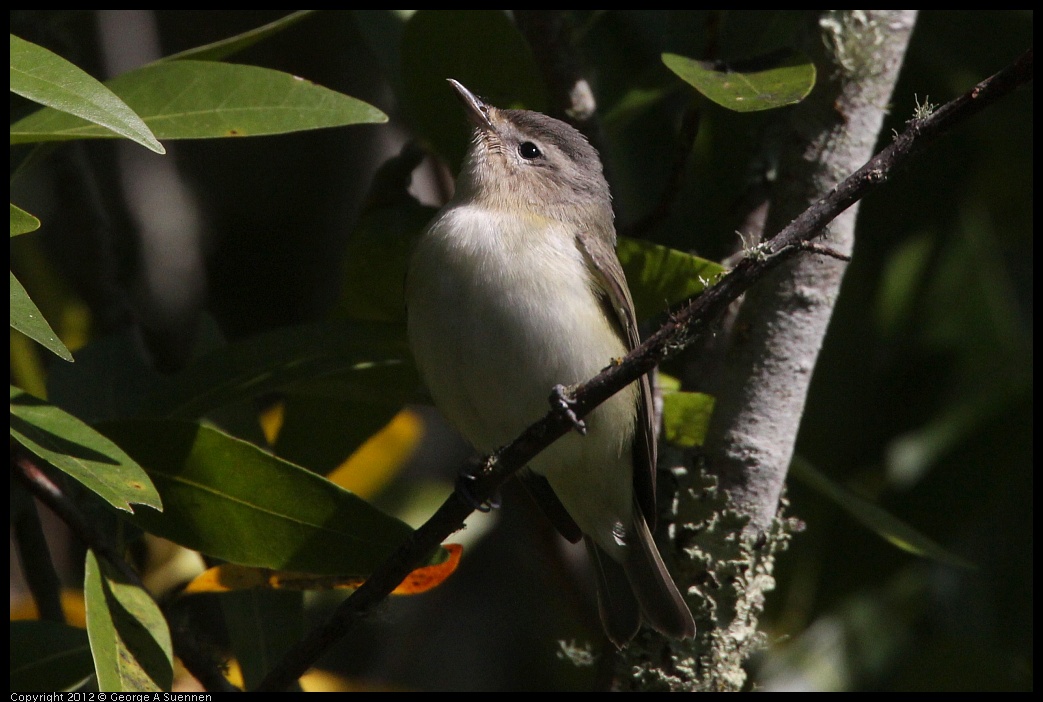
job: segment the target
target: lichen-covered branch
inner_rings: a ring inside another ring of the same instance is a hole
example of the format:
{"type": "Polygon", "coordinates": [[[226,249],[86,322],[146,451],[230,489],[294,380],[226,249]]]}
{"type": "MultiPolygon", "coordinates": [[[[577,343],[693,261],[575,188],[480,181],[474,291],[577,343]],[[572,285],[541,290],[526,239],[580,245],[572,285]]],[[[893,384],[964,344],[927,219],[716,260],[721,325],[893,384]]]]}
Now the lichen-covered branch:
{"type": "MultiPolygon", "coordinates": [[[[654,660],[643,650],[628,654],[621,670],[632,666],[641,685],[690,690],[740,690],[746,683],[745,662],[761,643],[758,625],[767,591],[774,589],[774,558],[788,541],[792,526],[781,519],[780,500],[812,376],[854,242],[857,203],[835,218],[819,241],[840,256],[803,255],[777,267],[747,293],[734,325],[706,448],[706,464],[718,485],[694,485],[682,496],[678,527],[679,568],[704,604],[695,613],[700,633],[692,646],[671,644],[669,661],[692,672],[675,680],[664,670],[665,660],[654,660]]],[[[819,81],[810,97],[791,110],[781,133],[772,133],[779,173],[771,192],[765,231],[779,231],[872,156],[915,21],[915,11],[829,11],[813,17],[810,51],[819,69],[819,81]]]]}
{"type": "MultiPolygon", "coordinates": [[[[735,326],[743,331],[731,339],[707,444],[708,463],[738,511],[751,517],[750,529],[766,530],[774,517],[794,446],[808,389],[846,267],[846,262],[823,256],[800,256],[778,268],[747,294],[735,326]]],[[[766,231],[777,232],[872,156],[916,17],[914,11],[831,11],[818,16],[813,45],[820,81],[810,96],[791,111],[778,155],[779,173],[772,193],[766,231]]],[[[856,204],[835,219],[820,242],[841,253],[851,253],[858,208],[856,204]]]]}

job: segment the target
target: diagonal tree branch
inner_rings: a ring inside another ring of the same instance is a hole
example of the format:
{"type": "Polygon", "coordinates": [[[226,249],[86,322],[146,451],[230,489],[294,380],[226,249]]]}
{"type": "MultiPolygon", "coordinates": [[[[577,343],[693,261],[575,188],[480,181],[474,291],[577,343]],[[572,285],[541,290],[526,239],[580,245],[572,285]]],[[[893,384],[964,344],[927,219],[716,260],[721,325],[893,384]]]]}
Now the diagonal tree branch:
{"type": "MultiPolygon", "coordinates": [[[[803,243],[821,236],[826,225],[857,201],[876,190],[913,157],[920,154],[935,139],[1033,78],[1033,51],[1029,49],[1012,64],[925,118],[913,120],[895,141],[796,218],[771,239],[757,247],[718,282],[670,318],[668,322],[618,364],[613,365],[574,391],[575,413],[581,419],[609,397],[687,346],[698,336],[709,331],[731,303],[778,266],[805,252],[803,243]]],[[[288,652],[257,689],[282,690],[304,673],[331,644],[347,634],[358,620],[382,600],[449,535],[463,527],[463,521],[474,509],[473,502],[456,490],[430,518],[338,608],[331,618],[288,652]]],[[[490,498],[507,478],[526,464],[539,452],[574,427],[562,413],[550,412],[511,443],[486,460],[483,470],[469,484],[469,492],[478,501],[490,498]]]]}

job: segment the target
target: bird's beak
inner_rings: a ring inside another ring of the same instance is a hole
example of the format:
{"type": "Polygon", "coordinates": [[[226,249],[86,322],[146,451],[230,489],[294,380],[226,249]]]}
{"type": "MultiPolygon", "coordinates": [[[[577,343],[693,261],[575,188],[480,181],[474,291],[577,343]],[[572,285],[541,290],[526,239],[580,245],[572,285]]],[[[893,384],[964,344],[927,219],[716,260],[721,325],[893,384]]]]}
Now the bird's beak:
{"type": "Polygon", "coordinates": [[[468,117],[475,125],[484,129],[492,129],[493,126],[489,116],[490,106],[485,103],[459,82],[454,79],[447,79],[455,90],[463,103],[466,109],[468,117]]]}

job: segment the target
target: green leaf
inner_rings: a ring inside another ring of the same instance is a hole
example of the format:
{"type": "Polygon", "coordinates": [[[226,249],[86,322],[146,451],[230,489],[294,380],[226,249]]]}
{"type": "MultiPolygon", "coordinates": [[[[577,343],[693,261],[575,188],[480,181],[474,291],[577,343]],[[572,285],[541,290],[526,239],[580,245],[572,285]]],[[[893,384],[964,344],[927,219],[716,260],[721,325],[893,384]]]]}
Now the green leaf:
{"type": "Polygon", "coordinates": [[[421,384],[416,369],[411,360],[403,359],[379,364],[361,363],[348,370],[312,378],[305,378],[290,385],[288,389],[295,394],[352,401],[382,406],[386,408],[401,409],[403,404],[416,399],[421,384]]]}
{"type": "Polygon", "coordinates": [[[693,392],[663,392],[663,412],[664,434],[667,441],[682,447],[701,446],[704,441],[714,405],[714,396],[693,392]]]}
{"type": "Polygon", "coordinates": [[[34,216],[10,203],[10,236],[12,237],[33,231],[40,227],[40,221],[34,216]]]}
{"type": "Polygon", "coordinates": [[[404,280],[410,254],[419,234],[436,210],[417,204],[413,207],[382,208],[378,211],[365,214],[360,218],[345,251],[345,264],[342,277],[343,283],[339,308],[351,319],[394,322],[405,320],[404,280]]]}
{"type": "Polygon", "coordinates": [[[244,689],[250,690],[257,687],[271,668],[304,634],[303,592],[276,592],[251,589],[222,594],[219,602],[235,658],[239,665],[243,680],[244,689]]]}
{"type": "Polygon", "coordinates": [[[120,510],[132,512],[131,504],[142,504],[162,510],[162,504],[155,488],[143,470],[118,446],[75,417],[11,385],[10,392],[10,434],[21,444],[50,465],[67,474],[120,510]]]}
{"type": "Polygon", "coordinates": [[[125,328],[93,338],[76,352],[76,362],[72,364],[56,364],[48,370],[46,381],[46,396],[50,402],[92,425],[107,420],[140,416],[146,402],[159,384],[168,380],[168,376],[161,374],[150,361],[135,329],[125,328]]]}
{"type": "Polygon", "coordinates": [[[231,37],[164,57],[160,61],[188,60],[211,61],[217,61],[246,49],[251,46],[298,23],[299,21],[316,12],[315,10],[299,10],[267,24],[231,37]]]}
{"type": "Polygon", "coordinates": [[[401,321],[405,319],[404,285],[409,258],[422,231],[437,211],[433,208],[422,205],[408,193],[413,171],[424,157],[424,152],[417,148],[407,147],[397,156],[385,162],[376,175],[367,198],[368,204],[350,235],[344,257],[343,283],[339,308],[349,318],[358,320],[401,321]]]}
{"type": "Polygon", "coordinates": [[[800,102],[810,93],[816,81],[816,68],[809,58],[799,52],[787,49],[781,49],[764,56],[727,64],[699,61],[675,54],[663,53],[662,60],[668,68],[706,97],[720,106],[739,112],[752,112],[773,109],[800,102]]]}
{"type": "MultiPolygon", "coordinates": [[[[353,124],[386,122],[387,116],[371,105],[286,73],[259,67],[203,61],[174,61],[149,65],[119,76],[108,82],[109,87],[138,112],[160,139],[184,139],[268,135],[353,124]]],[[[11,127],[12,143],[106,137],[111,135],[94,125],[61,112],[45,109],[28,116],[11,127]]]]}
{"type": "Polygon", "coordinates": [[[470,129],[466,115],[455,92],[447,82],[450,77],[458,80],[477,95],[500,108],[521,107],[542,111],[546,108],[546,97],[538,69],[527,42],[503,10],[459,10],[453,11],[419,10],[406,23],[402,41],[403,108],[414,127],[438,152],[458,165],[468,145],[470,129]]]}
{"type": "Polygon", "coordinates": [[[107,563],[98,560],[92,551],[88,551],[85,566],[84,588],[87,628],[100,692],[141,692],[170,691],[173,678],[173,661],[171,639],[165,619],[153,599],[140,586],[130,583],[107,563]]]}
{"type": "Polygon", "coordinates": [[[276,390],[302,386],[302,381],[315,380],[312,394],[327,394],[344,399],[352,397],[401,405],[418,384],[406,345],[404,324],[328,322],[318,324],[278,329],[225,347],[199,358],[167,382],[156,393],[150,407],[154,415],[175,418],[197,418],[216,408],[276,390]]]}
{"type": "Polygon", "coordinates": [[[720,264],[672,249],[644,241],[620,237],[616,248],[633,296],[638,319],[647,319],[667,311],[670,307],[699,293],[717,276],[725,270],[720,264]]]}
{"type": "MultiPolygon", "coordinates": [[[[53,109],[45,111],[73,119],[77,122],[88,121],[100,126],[94,128],[110,136],[116,134],[132,140],[161,155],[166,151],[139,116],[112,91],[74,65],[44,48],[10,34],[11,67],[10,72],[10,90],[15,93],[53,109]]],[[[12,143],[21,143],[16,140],[12,129],[12,143]]]]}
{"type": "Polygon", "coordinates": [[[66,691],[79,687],[94,671],[87,632],[82,629],[49,621],[12,621],[9,628],[10,640],[10,691],[15,692],[43,692],[66,691]]]}
{"type": "Polygon", "coordinates": [[[70,362],[74,361],[72,354],[56,335],[24,288],[11,272],[10,277],[10,320],[11,327],[37,342],[63,359],[70,362]]]}
{"type": "Polygon", "coordinates": [[[1016,398],[1028,396],[1032,391],[1031,363],[1027,361],[1025,375],[1011,373],[991,376],[979,383],[968,383],[925,423],[893,438],[888,444],[885,455],[888,483],[893,486],[910,487],[918,483],[942,457],[954,453],[976,432],[1012,405],[1016,398]]]}
{"type": "Polygon", "coordinates": [[[602,121],[606,130],[617,134],[641,115],[646,112],[670,94],[669,90],[662,88],[631,88],[624,95],[609,111],[604,114],[602,121]]]}
{"type": "Polygon", "coordinates": [[[363,500],[315,474],[214,429],[185,422],[140,420],[105,424],[101,428],[146,467],[166,506],[163,514],[142,510],[129,519],[145,530],[211,556],[242,565],[320,574],[368,574],[413,532],[406,524],[382,513],[363,500]]]}
{"type": "Polygon", "coordinates": [[[911,554],[948,564],[974,570],[974,564],[950,552],[934,541],[877,505],[837,484],[815,468],[810,462],[798,456],[794,456],[790,468],[790,473],[841,507],[859,522],[896,547],[911,554]]]}

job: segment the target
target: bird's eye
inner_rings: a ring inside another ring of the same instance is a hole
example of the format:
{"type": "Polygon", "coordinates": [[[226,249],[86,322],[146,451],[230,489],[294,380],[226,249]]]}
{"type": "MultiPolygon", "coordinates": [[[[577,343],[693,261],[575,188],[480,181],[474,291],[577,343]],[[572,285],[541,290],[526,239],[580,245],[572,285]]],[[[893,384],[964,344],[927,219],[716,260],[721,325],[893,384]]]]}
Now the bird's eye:
{"type": "Polygon", "coordinates": [[[520,144],[518,148],[519,153],[523,159],[530,160],[536,159],[542,155],[541,151],[537,145],[529,141],[527,141],[520,144]]]}

